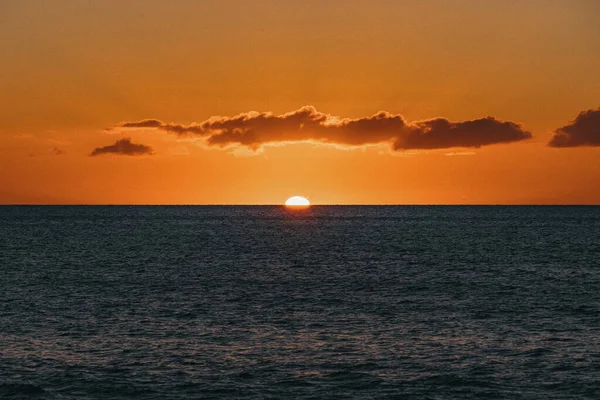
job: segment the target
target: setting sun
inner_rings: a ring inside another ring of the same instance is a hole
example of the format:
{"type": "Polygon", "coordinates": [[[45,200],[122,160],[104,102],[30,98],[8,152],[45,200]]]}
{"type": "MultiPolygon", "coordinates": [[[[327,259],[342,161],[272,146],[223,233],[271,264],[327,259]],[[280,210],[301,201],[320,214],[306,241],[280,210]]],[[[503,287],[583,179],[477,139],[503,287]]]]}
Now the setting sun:
{"type": "Polygon", "coordinates": [[[288,206],[299,207],[303,207],[310,206],[310,204],[309,200],[303,197],[299,196],[294,196],[285,201],[285,205],[288,206]]]}

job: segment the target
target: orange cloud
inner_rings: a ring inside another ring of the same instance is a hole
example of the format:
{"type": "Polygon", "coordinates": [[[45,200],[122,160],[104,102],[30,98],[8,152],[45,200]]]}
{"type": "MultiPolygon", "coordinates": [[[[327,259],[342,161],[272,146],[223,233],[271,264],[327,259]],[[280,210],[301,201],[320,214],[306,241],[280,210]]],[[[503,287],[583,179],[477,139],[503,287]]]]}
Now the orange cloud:
{"type": "Polygon", "coordinates": [[[97,156],[107,154],[126,155],[130,156],[143,155],[149,155],[153,153],[152,148],[146,145],[133,143],[130,138],[126,138],[119,140],[117,140],[114,144],[102,147],[96,148],[90,153],[90,156],[97,156]]]}
{"type": "Polygon", "coordinates": [[[591,146],[600,146],[600,108],[596,110],[589,110],[579,113],[575,120],[568,124],[556,130],[554,135],[548,144],[549,146],[561,148],[568,147],[591,146]]]}
{"type": "Polygon", "coordinates": [[[441,118],[409,123],[400,115],[382,111],[370,117],[354,118],[340,118],[320,112],[311,106],[305,106],[298,110],[278,115],[271,113],[248,112],[232,117],[212,117],[198,124],[186,125],[167,123],[152,119],[135,122],[124,122],[117,126],[121,128],[153,128],[180,135],[190,135],[203,137],[208,145],[222,147],[238,145],[256,149],[265,144],[311,140],[320,142],[354,146],[390,142],[393,149],[399,151],[410,149],[437,149],[457,147],[468,147],[475,148],[492,144],[513,142],[531,138],[531,134],[514,122],[506,122],[490,117],[468,121],[454,122],[441,118]]]}

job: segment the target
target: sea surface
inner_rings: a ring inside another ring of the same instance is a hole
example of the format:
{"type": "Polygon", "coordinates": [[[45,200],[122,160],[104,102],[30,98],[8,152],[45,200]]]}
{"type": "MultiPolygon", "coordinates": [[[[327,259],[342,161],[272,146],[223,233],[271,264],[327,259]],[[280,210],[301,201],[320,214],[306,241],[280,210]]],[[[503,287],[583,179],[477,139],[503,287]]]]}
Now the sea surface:
{"type": "Polygon", "coordinates": [[[301,211],[277,206],[87,206],[0,206],[0,399],[590,399],[600,399],[600,207],[408,206],[315,206],[301,211]]]}

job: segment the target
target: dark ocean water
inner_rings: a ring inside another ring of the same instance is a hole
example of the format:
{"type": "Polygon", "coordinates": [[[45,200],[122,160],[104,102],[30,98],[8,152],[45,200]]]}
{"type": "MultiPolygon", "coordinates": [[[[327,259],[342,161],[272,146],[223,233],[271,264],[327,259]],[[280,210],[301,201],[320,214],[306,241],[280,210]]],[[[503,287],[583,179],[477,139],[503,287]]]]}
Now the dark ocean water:
{"type": "Polygon", "coordinates": [[[45,399],[281,399],[379,399],[600,399],[600,207],[317,207],[296,211],[275,207],[0,207],[0,399],[36,398],[45,399]]]}

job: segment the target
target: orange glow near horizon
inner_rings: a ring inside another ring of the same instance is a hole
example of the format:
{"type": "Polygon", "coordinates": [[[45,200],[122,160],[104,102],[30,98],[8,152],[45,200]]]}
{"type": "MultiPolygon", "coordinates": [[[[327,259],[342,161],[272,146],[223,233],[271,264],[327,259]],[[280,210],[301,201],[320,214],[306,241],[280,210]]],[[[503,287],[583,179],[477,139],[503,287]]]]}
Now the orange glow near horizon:
{"type": "Polygon", "coordinates": [[[590,0],[507,2],[389,0],[304,3],[257,0],[250,5],[245,0],[166,3],[134,0],[120,4],[95,0],[87,2],[9,2],[0,6],[0,51],[8,56],[0,66],[0,204],[279,204],[292,193],[308,193],[316,204],[600,204],[600,96],[600,29],[595,17],[600,14],[600,2],[590,0]],[[199,24],[198,15],[211,15],[199,24]]]}

